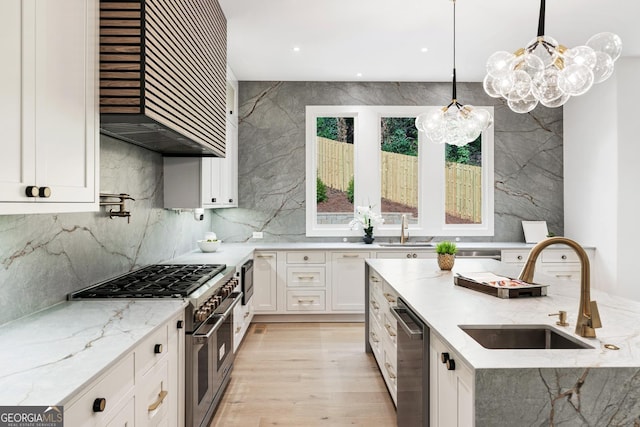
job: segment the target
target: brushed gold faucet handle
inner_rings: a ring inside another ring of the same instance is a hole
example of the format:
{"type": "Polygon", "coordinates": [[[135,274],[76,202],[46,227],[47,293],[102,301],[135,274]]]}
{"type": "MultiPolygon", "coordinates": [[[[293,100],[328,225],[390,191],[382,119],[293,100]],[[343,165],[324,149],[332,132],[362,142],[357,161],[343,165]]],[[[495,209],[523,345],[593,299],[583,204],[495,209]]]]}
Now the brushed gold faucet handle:
{"type": "Polygon", "coordinates": [[[551,316],[559,316],[559,320],[556,323],[557,325],[562,326],[568,326],[569,324],[567,321],[567,312],[565,311],[560,311],[557,313],[553,313],[548,315],[551,316]]]}
{"type": "Polygon", "coordinates": [[[591,321],[591,327],[595,329],[596,328],[601,328],[602,326],[601,319],[599,313],[599,312],[596,301],[590,301],[591,321]]]}

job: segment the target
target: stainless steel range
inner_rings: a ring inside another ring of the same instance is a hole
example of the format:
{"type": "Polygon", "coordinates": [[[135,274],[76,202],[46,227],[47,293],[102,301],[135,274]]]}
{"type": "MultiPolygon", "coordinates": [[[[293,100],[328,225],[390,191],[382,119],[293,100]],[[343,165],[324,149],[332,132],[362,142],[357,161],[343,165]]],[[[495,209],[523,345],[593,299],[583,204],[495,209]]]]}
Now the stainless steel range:
{"type": "Polygon", "coordinates": [[[242,300],[242,294],[234,268],[219,264],[154,264],[97,284],[71,294],[68,299],[109,298],[184,298],[190,302],[186,310],[186,356],[186,427],[204,427],[208,425],[229,382],[234,360],[233,347],[233,309],[242,300]]]}

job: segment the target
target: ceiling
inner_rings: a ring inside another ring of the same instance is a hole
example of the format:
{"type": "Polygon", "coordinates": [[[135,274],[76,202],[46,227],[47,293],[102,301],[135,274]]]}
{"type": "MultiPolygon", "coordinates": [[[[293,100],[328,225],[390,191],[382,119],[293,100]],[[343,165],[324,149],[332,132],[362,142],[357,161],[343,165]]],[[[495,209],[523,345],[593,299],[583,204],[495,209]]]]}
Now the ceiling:
{"type": "MultiPolygon", "coordinates": [[[[453,64],[453,2],[449,0],[219,0],[228,21],[228,61],[238,80],[315,81],[450,81],[453,64]]],[[[496,50],[514,51],[526,45],[536,34],[540,2],[535,0],[461,0],[456,2],[456,64],[458,81],[483,81],[485,60],[496,50]]],[[[623,56],[640,56],[640,0],[549,0],[546,5],[546,34],[568,47],[582,45],[594,34],[605,31],[617,33],[623,39],[623,56]]]]}

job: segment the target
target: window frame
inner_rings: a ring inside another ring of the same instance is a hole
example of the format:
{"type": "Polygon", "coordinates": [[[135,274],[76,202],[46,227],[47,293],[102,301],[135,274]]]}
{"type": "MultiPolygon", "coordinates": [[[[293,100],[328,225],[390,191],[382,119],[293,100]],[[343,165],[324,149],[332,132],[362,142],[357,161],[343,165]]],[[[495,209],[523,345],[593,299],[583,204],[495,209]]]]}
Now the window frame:
{"type": "MultiPolygon", "coordinates": [[[[373,206],[374,211],[380,213],[381,193],[381,178],[380,174],[381,158],[380,142],[381,136],[381,118],[386,117],[414,117],[431,109],[442,107],[426,106],[356,106],[352,105],[314,106],[306,106],[306,143],[306,237],[338,237],[361,236],[363,230],[351,230],[347,224],[317,224],[316,186],[317,171],[317,148],[316,141],[318,117],[354,117],[354,206],[373,206]]],[[[494,232],[494,126],[483,132],[481,141],[482,157],[482,224],[446,224],[444,180],[445,166],[445,145],[427,142],[423,132],[418,133],[419,167],[418,224],[409,224],[409,235],[415,237],[448,236],[492,236],[494,232]]],[[[401,228],[398,224],[382,224],[375,227],[374,236],[398,236],[401,228]]],[[[493,115],[493,107],[480,106],[475,108],[487,109],[493,115]]]]}

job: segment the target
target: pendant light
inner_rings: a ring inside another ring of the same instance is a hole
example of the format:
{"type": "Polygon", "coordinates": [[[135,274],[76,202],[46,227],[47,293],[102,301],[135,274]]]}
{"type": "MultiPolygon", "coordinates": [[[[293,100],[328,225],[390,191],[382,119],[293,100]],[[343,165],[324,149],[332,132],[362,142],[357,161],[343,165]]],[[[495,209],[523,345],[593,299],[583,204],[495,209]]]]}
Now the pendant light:
{"type": "Polygon", "coordinates": [[[599,83],[610,77],[614,69],[614,62],[621,55],[622,45],[620,37],[612,33],[599,33],[590,38],[585,45],[569,49],[545,34],[545,0],[541,0],[537,37],[526,46],[513,53],[502,51],[497,52],[490,56],[486,65],[487,73],[483,83],[484,89],[489,96],[506,99],[509,107],[516,113],[526,113],[532,110],[540,103],[547,107],[559,107],[566,103],[571,96],[578,96],[587,92],[594,83],[599,83]]]}
{"type": "Polygon", "coordinates": [[[479,137],[482,132],[493,124],[493,117],[486,109],[477,109],[470,105],[464,105],[457,101],[456,82],[456,65],[455,61],[456,55],[456,14],[455,9],[457,0],[452,0],[453,6],[453,64],[452,87],[452,99],[449,105],[420,114],[416,119],[415,126],[419,131],[423,131],[430,142],[439,143],[446,143],[451,145],[462,146],[474,141],[479,137]]]}

